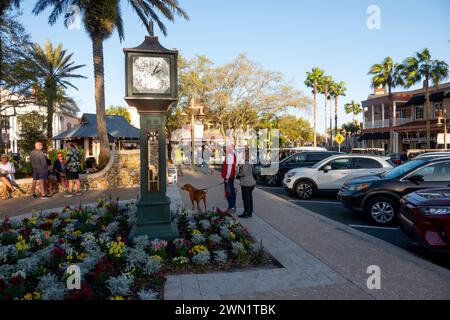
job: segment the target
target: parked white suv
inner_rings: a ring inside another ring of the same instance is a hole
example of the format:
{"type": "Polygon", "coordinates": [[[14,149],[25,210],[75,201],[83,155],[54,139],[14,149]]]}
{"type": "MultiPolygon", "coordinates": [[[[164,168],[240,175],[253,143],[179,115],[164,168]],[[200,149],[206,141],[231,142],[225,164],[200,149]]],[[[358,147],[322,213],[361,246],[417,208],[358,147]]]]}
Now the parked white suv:
{"type": "Polygon", "coordinates": [[[293,169],[286,173],[282,182],[283,188],[289,192],[297,194],[302,199],[309,199],[318,192],[338,192],[341,186],[348,180],[358,177],[377,174],[389,170],[394,167],[388,162],[389,158],[380,156],[357,154],[345,154],[330,157],[323,160],[309,168],[299,168],[293,169]]]}

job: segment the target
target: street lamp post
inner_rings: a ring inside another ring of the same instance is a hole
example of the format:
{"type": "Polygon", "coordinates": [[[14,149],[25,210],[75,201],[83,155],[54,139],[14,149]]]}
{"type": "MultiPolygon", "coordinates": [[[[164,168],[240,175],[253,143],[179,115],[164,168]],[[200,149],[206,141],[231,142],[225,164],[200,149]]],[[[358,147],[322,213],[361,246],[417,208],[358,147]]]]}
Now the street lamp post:
{"type": "Polygon", "coordinates": [[[125,57],[126,83],[126,92],[125,101],[131,106],[136,107],[140,117],[140,155],[141,177],[140,199],[137,204],[137,221],[131,230],[130,238],[146,235],[150,238],[156,238],[170,240],[179,236],[176,224],[172,222],[170,210],[170,200],[166,194],[166,166],[167,162],[166,149],[165,128],[167,111],[169,107],[176,104],[178,100],[177,65],[178,52],[174,50],[169,50],[163,47],[155,36],[147,36],[142,44],[135,48],[124,49],[125,57]]]}
{"type": "Polygon", "coordinates": [[[444,150],[447,150],[447,114],[445,106],[443,106],[443,108],[439,115],[438,124],[441,124],[441,119],[445,120],[444,121],[443,126],[444,124],[444,150]]]}
{"type": "MultiPolygon", "coordinates": [[[[191,102],[191,106],[187,107],[191,116],[191,170],[195,172],[195,117],[196,115],[200,117],[204,116],[203,109],[204,111],[204,106],[196,104],[196,100],[192,98],[191,102]]],[[[183,116],[187,116],[188,114],[184,112],[182,114],[183,116]]]]}

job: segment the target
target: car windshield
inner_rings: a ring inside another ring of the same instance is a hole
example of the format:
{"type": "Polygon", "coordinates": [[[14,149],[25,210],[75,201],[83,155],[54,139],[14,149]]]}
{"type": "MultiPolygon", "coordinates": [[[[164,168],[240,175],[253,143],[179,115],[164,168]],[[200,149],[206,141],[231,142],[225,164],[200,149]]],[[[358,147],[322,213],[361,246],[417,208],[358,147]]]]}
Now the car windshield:
{"type": "Polygon", "coordinates": [[[328,161],[329,161],[335,158],[336,157],[331,156],[331,157],[326,158],[321,161],[320,161],[311,167],[312,168],[318,168],[320,167],[328,161]]]}
{"type": "Polygon", "coordinates": [[[387,179],[394,179],[399,177],[405,173],[420,166],[421,165],[426,161],[418,158],[417,160],[413,160],[397,167],[391,170],[389,170],[381,174],[380,176],[387,179]]]}

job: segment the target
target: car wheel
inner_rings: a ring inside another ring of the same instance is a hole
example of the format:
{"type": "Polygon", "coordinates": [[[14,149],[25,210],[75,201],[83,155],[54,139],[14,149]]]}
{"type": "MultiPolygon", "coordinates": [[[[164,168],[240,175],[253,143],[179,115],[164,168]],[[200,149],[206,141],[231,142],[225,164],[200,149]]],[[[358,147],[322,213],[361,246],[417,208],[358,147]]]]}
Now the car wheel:
{"type": "Polygon", "coordinates": [[[295,190],[297,195],[300,199],[307,200],[311,199],[314,193],[314,191],[315,187],[314,187],[313,183],[304,180],[297,183],[295,190]]]}
{"type": "Polygon", "coordinates": [[[264,179],[264,183],[268,186],[274,186],[278,185],[279,182],[278,179],[277,175],[273,175],[269,176],[266,176],[264,179]]]}
{"type": "Polygon", "coordinates": [[[382,197],[377,197],[370,200],[367,204],[365,210],[367,214],[370,221],[378,225],[392,225],[396,221],[397,211],[397,206],[395,203],[395,201],[388,197],[380,196],[382,197]]]}

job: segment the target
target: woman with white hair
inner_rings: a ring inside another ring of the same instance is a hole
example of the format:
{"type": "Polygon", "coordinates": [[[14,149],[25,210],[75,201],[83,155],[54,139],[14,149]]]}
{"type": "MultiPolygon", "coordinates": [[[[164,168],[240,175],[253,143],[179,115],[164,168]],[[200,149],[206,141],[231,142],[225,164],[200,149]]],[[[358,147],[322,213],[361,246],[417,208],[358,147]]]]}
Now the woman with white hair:
{"type": "Polygon", "coordinates": [[[3,154],[2,156],[1,154],[0,169],[0,177],[2,184],[3,199],[13,198],[12,197],[12,195],[14,191],[14,187],[13,185],[15,180],[14,176],[15,170],[14,163],[10,162],[7,154],[3,154]],[[11,190],[11,197],[9,194],[7,189],[11,190]]]}

